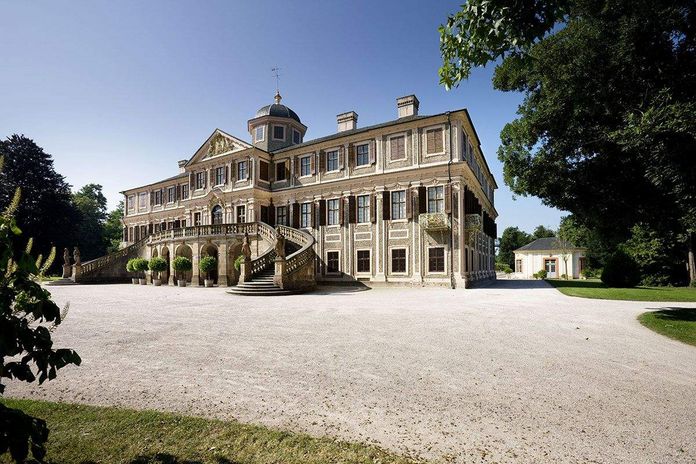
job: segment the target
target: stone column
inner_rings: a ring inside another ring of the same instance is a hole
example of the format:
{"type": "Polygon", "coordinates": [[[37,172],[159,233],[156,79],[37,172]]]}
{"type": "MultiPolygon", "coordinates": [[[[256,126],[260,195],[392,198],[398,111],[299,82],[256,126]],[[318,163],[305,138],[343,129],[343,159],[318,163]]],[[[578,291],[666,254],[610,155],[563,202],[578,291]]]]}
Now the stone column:
{"type": "Polygon", "coordinates": [[[376,191],[375,212],[376,223],[372,226],[373,231],[376,269],[373,280],[380,282],[386,282],[386,277],[388,266],[387,239],[387,233],[386,229],[387,225],[383,219],[384,187],[379,187],[381,190],[376,191]]]}
{"type": "Polygon", "coordinates": [[[251,280],[251,258],[247,258],[241,262],[240,269],[239,283],[247,282],[251,280]]]}
{"type": "Polygon", "coordinates": [[[228,266],[228,250],[227,243],[225,242],[218,245],[218,286],[229,286],[229,279],[227,274],[228,266]]]}
{"type": "Polygon", "coordinates": [[[191,286],[200,286],[199,263],[200,245],[198,241],[195,241],[192,247],[192,275],[191,286]]]}

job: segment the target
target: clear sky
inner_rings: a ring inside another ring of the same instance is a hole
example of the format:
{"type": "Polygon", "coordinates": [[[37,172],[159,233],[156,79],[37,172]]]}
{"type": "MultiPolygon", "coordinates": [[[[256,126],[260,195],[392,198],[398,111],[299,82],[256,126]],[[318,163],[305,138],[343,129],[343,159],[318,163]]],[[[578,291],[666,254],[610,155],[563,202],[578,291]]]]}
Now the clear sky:
{"type": "Polygon", "coordinates": [[[56,168],[76,189],[89,182],[102,184],[111,209],[121,198],[119,191],[177,174],[177,160],[189,158],[216,127],[249,141],[246,123],[260,106],[271,103],[276,87],[270,68],[281,67],[280,88],[284,103],[294,109],[309,128],[305,140],[336,132],[336,114],[354,109],[359,115],[359,127],[396,119],[396,97],[413,93],[419,97],[421,115],[468,107],[481,140],[483,150],[500,188],[496,191],[499,231],[512,224],[531,231],[539,223],[556,229],[561,212],[545,207],[536,198],[513,198],[502,179],[502,167],[496,155],[501,127],[514,117],[521,95],[497,92],[491,86],[491,69],[477,70],[469,81],[449,92],[438,84],[439,50],[437,28],[461,1],[319,1],[297,2],[269,1],[0,1],[0,137],[23,132],[54,156],[56,168]]]}

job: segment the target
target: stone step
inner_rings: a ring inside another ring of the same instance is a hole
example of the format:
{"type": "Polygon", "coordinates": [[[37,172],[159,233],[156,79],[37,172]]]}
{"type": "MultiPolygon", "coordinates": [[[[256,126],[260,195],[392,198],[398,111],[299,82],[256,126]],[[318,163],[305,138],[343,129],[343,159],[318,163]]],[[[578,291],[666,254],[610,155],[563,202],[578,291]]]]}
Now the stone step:
{"type": "Polygon", "coordinates": [[[297,292],[289,290],[284,290],[277,287],[274,289],[266,289],[262,290],[256,289],[248,289],[242,288],[234,287],[226,292],[234,295],[257,296],[272,296],[289,295],[297,293],[297,292]]]}

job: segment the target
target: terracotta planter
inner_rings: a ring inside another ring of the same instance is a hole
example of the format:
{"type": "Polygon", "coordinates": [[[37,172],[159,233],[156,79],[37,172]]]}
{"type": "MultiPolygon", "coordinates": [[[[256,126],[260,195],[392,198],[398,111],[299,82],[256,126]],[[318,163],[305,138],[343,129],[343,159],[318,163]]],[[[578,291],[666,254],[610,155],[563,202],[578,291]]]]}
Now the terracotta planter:
{"type": "Polygon", "coordinates": [[[186,287],[187,281],[185,280],[178,280],[177,283],[179,287],[186,287]]]}
{"type": "Polygon", "coordinates": [[[205,279],[204,282],[205,287],[213,287],[214,285],[214,280],[205,279]]]}
{"type": "Polygon", "coordinates": [[[139,283],[139,279],[137,278],[132,278],[132,283],[136,285],[140,284],[139,283]]]}
{"type": "Polygon", "coordinates": [[[153,279],[153,281],[152,282],[154,286],[161,286],[161,280],[159,279],[153,279]]]}
{"type": "Polygon", "coordinates": [[[139,280],[139,284],[142,285],[147,285],[147,279],[145,278],[140,278],[139,280]]]}

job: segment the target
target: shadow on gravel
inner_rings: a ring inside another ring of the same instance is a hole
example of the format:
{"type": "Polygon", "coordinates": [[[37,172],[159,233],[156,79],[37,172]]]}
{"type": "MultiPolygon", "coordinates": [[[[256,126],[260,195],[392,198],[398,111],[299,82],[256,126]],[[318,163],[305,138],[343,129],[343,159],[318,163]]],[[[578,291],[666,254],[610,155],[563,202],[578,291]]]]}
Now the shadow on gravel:
{"type": "Polygon", "coordinates": [[[362,283],[353,283],[341,285],[320,285],[310,294],[318,295],[341,294],[362,292],[371,290],[373,289],[362,283]]]}
{"type": "Polygon", "coordinates": [[[472,288],[473,290],[480,289],[512,290],[531,289],[547,289],[551,286],[546,282],[542,280],[531,280],[509,279],[498,279],[496,280],[479,284],[475,284],[472,288]]]}

